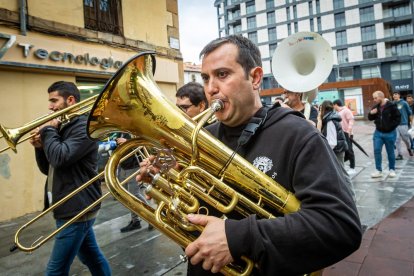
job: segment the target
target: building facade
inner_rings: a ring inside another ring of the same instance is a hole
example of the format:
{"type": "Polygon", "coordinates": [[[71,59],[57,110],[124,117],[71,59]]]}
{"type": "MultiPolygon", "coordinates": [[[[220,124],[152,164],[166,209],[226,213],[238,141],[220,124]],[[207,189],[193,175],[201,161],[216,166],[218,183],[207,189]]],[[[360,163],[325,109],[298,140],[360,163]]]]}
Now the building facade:
{"type": "MultiPolygon", "coordinates": [[[[155,78],[158,85],[168,98],[175,102],[175,92],[183,83],[183,62],[179,47],[178,5],[176,0],[75,0],[71,1],[59,0],[0,0],[0,82],[2,86],[0,93],[0,122],[4,127],[13,128],[18,127],[43,115],[48,113],[47,88],[55,81],[64,80],[76,83],[80,90],[82,100],[100,92],[107,81],[126,61],[138,53],[146,51],[154,52],[157,64],[155,78]]],[[[28,143],[23,143],[17,146],[17,155],[10,150],[0,154],[0,193],[3,197],[0,201],[0,221],[17,217],[43,208],[43,189],[46,177],[40,173],[36,165],[33,147],[28,143]]],[[[4,140],[0,140],[0,147],[6,146],[4,140]]]]}
{"type": "Polygon", "coordinates": [[[201,76],[201,65],[197,65],[193,63],[189,62],[184,62],[184,84],[191,82],[199,82],[197,83],[203,84],[203,82],[201,76]]]}
{"type": "MultiPolygon", "coordinates": [[[[215,0],[215,6],[218,12],[219,33],[221,37],[233,34],[241,34],[249,38],[256,43],[261,51],[264,71],[263,90],[278,87],[278,83],[273,77],[271,71],[271,62],[273,53],[280,41],[294,33],[302,31],[310,31],[319,33],[327,40],[332,47],[334,55],[334,65],[327,82],[337,82],[375,78],[382,78],[389,82],[393,91],[399,91],[403,97],[407,94],[413,93],[414,79],[414,66],[413,49],[414,35],[413,31],[414,21],[414,0],[215,0]]],[[[352,86],[339,91],[335,89],[324,92],[342,94],[346,97],[357,97],[357,102],[367,101],[362,96],[362,91],[358,92],[352,86]]],[[[270,97],[266,97],[265,101],[270,101],[270,97]]]]}

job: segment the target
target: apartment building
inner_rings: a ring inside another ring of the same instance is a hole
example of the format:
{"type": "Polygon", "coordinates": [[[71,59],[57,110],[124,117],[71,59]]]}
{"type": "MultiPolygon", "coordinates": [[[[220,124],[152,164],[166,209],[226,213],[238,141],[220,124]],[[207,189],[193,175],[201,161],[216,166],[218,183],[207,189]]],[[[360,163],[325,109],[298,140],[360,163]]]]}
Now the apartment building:
{"type": "MultiPolygon", "coordinates": [[[[177,0],[75,0],[71,1],[61,0],[0,0],[0,123],[4,126],[13,129],[48,113],[47,88],[55,81],[64,80],[76,83],[81,92],[81,99],[87,98],[100,92],[109,78],[128,60],[138,53],[148,51],[155,52],[156,62],[155,80],[163,92],[174,102],[177,88],[183,84],[183,62],[179,47],[178,7],[177,0]]],[[[0,221],[16,217],[43,209],[45,176],[41,174],[36,166],[33,147],[27,142],[17,146],[17,155],[10,150],[0,154],[0,193],[2,197],[0,201],[0,221]]],[[[0,139],[0,148],[6,146],[5,141],[0,139]]]]}
{"type": "Polygon", "coordinates": [[[370,106],[370,91],[365,91],[360,87],[353,87],[355,80],[381,78],[388,82],[392,91],[399,91],[403,97],[407,94],[413,93],[414,79],[414,66],[413,49],[414,35],[413,31],[414,21],[414,0],[216,0],[214,4],[218,11],[219,33],[221,37],[233,34],[241,34],[249,38],[257,44],[261,52],[265,76],[262,87],[267,102],[271,102],[271,92],[266,90],[278,88],[278,84],[271,74],[271,62],[273,53],[280,41],[294,33],[302,31],[312,31],[321,34],[329,43],[332,47],[334,56],[334,65],[327,82],[349,82],[351,86],[321,91],[317,97],[327,99],[342,98],[355,104],[355,114],[366,114],[365,106],[370,106]]]}

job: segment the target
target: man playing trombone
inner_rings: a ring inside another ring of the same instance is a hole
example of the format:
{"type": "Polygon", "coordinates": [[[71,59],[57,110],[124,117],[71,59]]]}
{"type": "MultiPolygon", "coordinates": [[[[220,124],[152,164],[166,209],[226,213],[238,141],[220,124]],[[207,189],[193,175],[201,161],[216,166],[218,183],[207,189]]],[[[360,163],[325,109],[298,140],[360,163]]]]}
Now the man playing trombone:
{"type": "MultiPolygon", "coordinates": [[[[46,205],[55,203],[92,178],[96,175],[98,145],[87,137],[86,132],[87,117],[82,115],[61,123],[60,119],[53,119],[38,128],[36,134],[30,139],[30,143],[35,147],[36,162],[41,172],[48,176],[46,185],[47,199],[46,205]]],[[[76,255],[89,269],[92,275],[111,275],[111,270],[109,264],[99,248],[92,228],[100,206],[100,204],[57,234],[51,256],[48,263],[45,275],[68,275],[72,263],[76,255]]],[[[53,210],[57,229],[101,197],[100,181],[97,181],[71,198],[67,201],[53,210]]],[[[49,98],[49,110],[55,112],[75,104],[80,101],[80,93],[74,83],[59,81],[54,83],[48,88],[49,98]]]]}

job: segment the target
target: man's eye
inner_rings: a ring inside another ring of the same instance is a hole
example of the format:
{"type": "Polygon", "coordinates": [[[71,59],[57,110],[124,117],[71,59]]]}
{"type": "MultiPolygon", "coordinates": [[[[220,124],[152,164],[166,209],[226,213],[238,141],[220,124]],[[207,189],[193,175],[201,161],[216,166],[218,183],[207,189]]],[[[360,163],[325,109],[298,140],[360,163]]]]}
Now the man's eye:
{"type": "Polygon", "coordinates": [[[208,82],[209,78],[206,76],[202,76],[202,79],[204,83],[208,82]]]}
{"type": "Polygon", "coordinates": [[[227,76],[229,74],[225,71],[222,71],[218,72],[217,76],[220,78],[223,78],[227,76]]]}

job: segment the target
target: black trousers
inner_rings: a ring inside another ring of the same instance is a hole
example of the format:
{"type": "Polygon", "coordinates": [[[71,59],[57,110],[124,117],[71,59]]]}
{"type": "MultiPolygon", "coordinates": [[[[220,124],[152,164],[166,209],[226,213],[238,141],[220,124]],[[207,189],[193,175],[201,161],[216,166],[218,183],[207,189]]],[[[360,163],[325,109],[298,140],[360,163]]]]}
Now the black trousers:
{"type": "Polygon", "coordinates": [[[345,162],[349,160],[350,164],[350,168],[353,169],[355,168],[355,156],[352,145],[352,142],[348,133],[344,132],[348,146],[348,150],[345,152],[345,156],[344,160],[345,162]]]}

